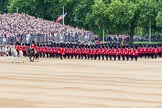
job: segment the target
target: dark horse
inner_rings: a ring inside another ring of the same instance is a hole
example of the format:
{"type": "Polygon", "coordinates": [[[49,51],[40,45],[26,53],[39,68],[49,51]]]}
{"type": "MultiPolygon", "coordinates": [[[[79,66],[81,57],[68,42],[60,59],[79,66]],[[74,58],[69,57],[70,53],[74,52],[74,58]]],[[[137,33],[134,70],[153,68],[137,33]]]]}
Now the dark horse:
{"type": "Polygon", "coordinates": [[[34,60],[37,60],[38,63],[39,58],[39,54],[36,50],[32,49],[29,47],[26,49],[27,56],[29,57],[30,61],[30,62],[34,62],[34,60]]]}

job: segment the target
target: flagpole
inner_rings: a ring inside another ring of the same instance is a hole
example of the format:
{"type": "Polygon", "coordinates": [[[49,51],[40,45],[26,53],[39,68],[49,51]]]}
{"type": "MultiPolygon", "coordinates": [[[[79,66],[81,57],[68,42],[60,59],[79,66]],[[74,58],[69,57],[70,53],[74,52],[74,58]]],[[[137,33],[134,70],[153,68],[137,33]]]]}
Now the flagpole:
{"type": "Polygon", "coordinates": [[[16,12],[18,13],[18,8],[17,6],[16,12]]]}
{"type": "MultiPolygon", "coordinates": [[[[63,17],[64,15],[64,5],[63,7],[63,17]]],[[[63,27],[64,25],[64,16],[63,18],[63,27]]]]}
{"type": "Polygon", "coordinates": [[[104,43],[104,38],[105,32],[103,27],[103,45],[104,43]]]}

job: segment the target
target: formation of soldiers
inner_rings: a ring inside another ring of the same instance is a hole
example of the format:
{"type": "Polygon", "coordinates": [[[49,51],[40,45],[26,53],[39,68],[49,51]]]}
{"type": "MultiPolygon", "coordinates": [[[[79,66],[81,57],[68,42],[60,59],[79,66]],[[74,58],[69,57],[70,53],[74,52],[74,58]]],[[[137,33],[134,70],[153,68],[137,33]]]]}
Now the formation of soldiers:
{"type": "Polygon", "coordinates": [[[122,46],[119,44],[103,44],[91,45],[83,44],[61,43],[52,43],[48,44],[38,44],[34,46],[32,43],[32,45],[24,44],[20,45],[20,44],[16,46],[17,50],[22,50],[25,56],[27,47],[31,47],[39,53],[39,57],[43,58],[47,57],[48,58],[52,58],[69,59],[81,59],[100,60],[121,60],[125,61],[132,60],[136,60],[136,61],[140,58],[155,58],[162,57],[162,45],[138,45],[130,46],[124,45],[126,46],[122,46]]]}

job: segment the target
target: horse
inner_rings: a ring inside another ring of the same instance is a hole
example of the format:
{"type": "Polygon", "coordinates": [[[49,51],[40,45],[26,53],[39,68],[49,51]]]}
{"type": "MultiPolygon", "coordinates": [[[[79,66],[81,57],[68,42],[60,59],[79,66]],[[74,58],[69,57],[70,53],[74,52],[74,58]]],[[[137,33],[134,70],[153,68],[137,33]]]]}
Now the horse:
{"type": "Polygon", "coordinates": [[[0,49],[1,56],[4,56],[5,54],[6,48],[3,44],[2,46],[1,44],[0,49]]]}
{"type": "Polygon", "coordinates": [[[18,53],[14,47],[15,46],[12,46],[10,47],[12,59],[12,63],[17,62],[15,63],[20,63],[20,57],[22,61],[24,64],[24,59],[23,52],[21,51],[19,51],[19,56],[18,53]]]}
{"type": "Polygon", "coordinates": [[[30,62],[34,62],[34,60],[38,60],[36,61],[39,62],[39,54],[34,48],[34,50],[29,47],[26,49],[27,56],[29,56],[29,58],[30,62]]]}
{"type": "Polygon", "coordinates": [[[4,49],[6,57],[7,56],[11,56],[11,48],[8,47],[10,46],[5,46],[4,49]]]}

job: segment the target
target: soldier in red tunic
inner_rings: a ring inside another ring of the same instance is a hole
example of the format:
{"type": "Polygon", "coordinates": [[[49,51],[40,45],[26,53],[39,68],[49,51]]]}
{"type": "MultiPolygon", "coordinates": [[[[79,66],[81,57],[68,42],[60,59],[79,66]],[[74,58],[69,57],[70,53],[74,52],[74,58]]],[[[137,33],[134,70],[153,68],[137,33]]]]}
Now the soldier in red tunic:
{"type": "Polygon", "coordinates": [[[21,47],[22,49],[23,55],[26,56],[26,50],[28,46],[25,44],[24,43],[21,47]]]}
{"type": "Polygon", "coordinates": [[[16,42],[15,47],[16,51],[17,51],[19,57],[20,46],[18,42],[16,42]]]}
{"type": "Polygon", "coordinates": [[[137,62],[138,56],[138,50],[135,48],[133,48],[133,56],[137,62]]]}
{"type": "Polygon", "coordinates": [[[116,51],[116,47],[115,45],[112,49],[112,53],[114,60],[115,62],[116,60],[116,54],[117,56],[116,51]]]}
{"type": "Polygon", "coordinates": [[[127,62],[129,59],[129,50],[128,45],[125,49],[125,54],[127,62]]]}
{"type": "Polygon", "coordinates": [[[77,59],[77,46],[75,46],[73,52],[75,59],[77,59]]]}
{"type": "Polygon", "coordinates": [[[118,47],[116,48],[116,52],[118,59],[119,60],[120,60],[121,54],[120,47],[118,47]]]}
{"type": "Polygon", "coordinates": [[[122,60],[125,61],[125,48],[124,45],[121,49],[122,60]]]}
{"type": "Polygon", "coordinates": [[[109,49],[109,54],[110,62],[112,59],[113,53],[112,48],[111,46],[109,49]]]}
{"type": "Polygon", "coordinates": [[[110,56],[110,49],[107,45],[107,47],[106,50],[107,48],[106,53],[106,59],[107,61],[110,56]]]}

